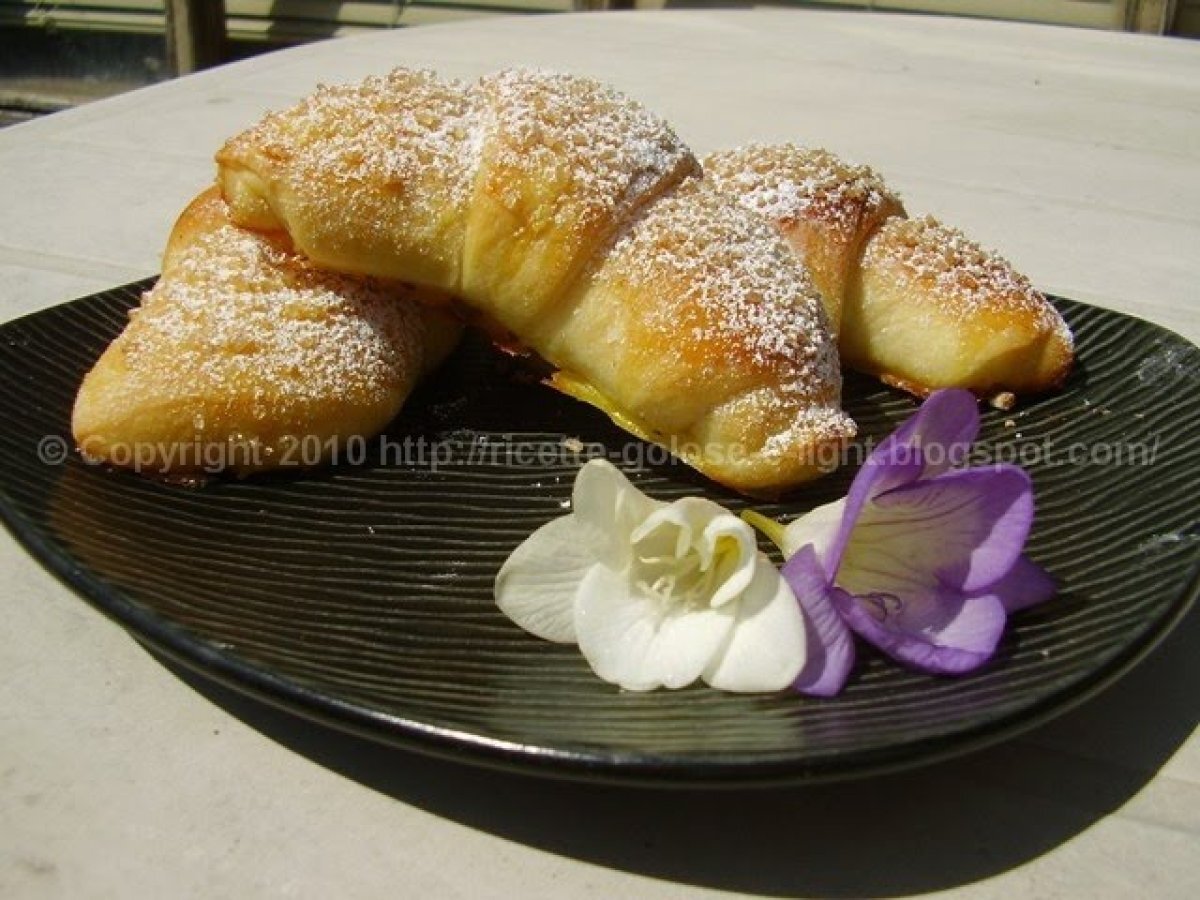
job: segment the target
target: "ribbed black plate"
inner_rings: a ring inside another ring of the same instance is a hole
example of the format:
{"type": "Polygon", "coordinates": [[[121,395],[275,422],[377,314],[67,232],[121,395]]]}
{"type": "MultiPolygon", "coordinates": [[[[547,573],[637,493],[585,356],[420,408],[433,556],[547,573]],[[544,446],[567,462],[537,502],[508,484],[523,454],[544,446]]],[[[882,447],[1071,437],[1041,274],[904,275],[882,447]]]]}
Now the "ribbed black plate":
{"type": "MultiPolygon", "coordinates": [[[[792,695],[734,696],[701,687],[642,695],[622,693],[595,678],[574,649],[548,644],[522,633],[494,608],[490,587],[503,558],[537,526],[561,513],[581,457],[567,437],[606,451],[644,490],[663,499],[702,492],[738,510],[744,503],[614,428],[603,415],[520,378],[480,343],[465,343],[434,383],[413,398],[382,443],[370,441],[363,461],[318,472],[186,489],[86,466],[72,452],[62,463],[44,462],[69,440],[69,411],[80,379],[125,320],[143,285],[130,285],[47,310],[0,327],[0,510],[11,529],[44,564],[148,644],[203,673],[307,716],[415,749],[548,774],[662,783],[816,780],[902,767],[963,751],[1028,728],[1097,691],[1142,657],[1178,621],[1196,595],[1200,540],[1196,501],[1200,480],[1200,351],[1171,332],[1135,319],[1068,301],[1057,301],[1077,334],[1080,364],[1065,390],[1008,414],[988,412],[982,445],[994,458],[1022,461],[1035,477],[1039,512],[1029,552],[1058,579],[1062,594],[1048,605],[1016,616],[996,661],[980,674],[951,680],[913,674],[864,652],[848,690],[834,700],[814,701],[792,695]]],[[[846,404],[866,436],[880,437],[915,408],[908,398],[864,380],[849,381],[846,404]]],[[[785,503],[759,506],[767,514],[790,515],[841,495],[854,465],[785,503]]]]}

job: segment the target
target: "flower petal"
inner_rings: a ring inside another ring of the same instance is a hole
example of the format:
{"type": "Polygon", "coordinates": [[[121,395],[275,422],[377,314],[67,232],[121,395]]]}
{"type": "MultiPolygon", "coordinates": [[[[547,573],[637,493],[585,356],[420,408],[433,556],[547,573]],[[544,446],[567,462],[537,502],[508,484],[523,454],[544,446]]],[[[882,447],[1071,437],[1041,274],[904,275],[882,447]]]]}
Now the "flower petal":
{"type": "Polygon", "coordinates": [[[890,656],[919,670],[934,673],[957,674],[975,669],[987,662],[994,653],[1004,628],[1006,616],[1003,604],[993,595],[969,596],[947,589],[910,597],[880,596],[859,597],[835,588],[832,593],[833,603],[851,629],[890,656]]]}
{"type": "Polygon", "coordinates": [[[815,696],[834,696],[843,688],[855,659],[855,650],[852,635],[831,602],[826,577],[820,565],[815,548],[806,545],[787,561],[782,572],[806,616],[806,660],[793,685],[798,691],[815,696]]]}
{"type": "Polygon", "coordinates": [[[861,514],[834,581],[855,595],[879,591],[902,593],[896,585],[931,586],[939,582],[972,594],[990,586],[1011,571],[1027,538],[1033,517],[1032,490],[1028,474],[1015,466],[1001,465],[951,472],[931,480],[923,480],[876,497],[861,514]]]}
{"type": "MultiPolygon", "coordinates": [[[[713,502],[712,505],[716,513],[705,526],[702,537],[701,546],[707,567],[712,570],[715,586],[710,602],[715,607],[735,600],[751,587],[755,580],[762,577],[761,566],[765,559],[758,551],[755,533],[750,525],[713,502]]],[[[774,580],[778,581],[778,572],[768,564],[774,580]]]]}
{"type": "MultiPolygon", "coordinates": [[[[723,538],[732,543],[738,559],[751,563],[757,554],[757,544],[753,529],[746,523],[715,502],[704,498],[684,497],[654,511],[632,531],[630,538],[640,552],[656,555],[683,557],[693,548],[700,556],[705,569],[712,565],[723,538]]],[[[741,580],[741,587],[734,593],[739,593],[749,581],[749,576],[741,580]]]]}
{"type": "Polygon", "coordinates": [[[1022,554],[1008,574],[987,589],[987,593],[993,594],[998,597],[1009,614],[1044,602],[1052,598],[1057,593],[1057,586],[1048,573],[1022,554]]]}
{"type": "Polygon", "coordinates": [[[846,498],[817,507],[788,523],[784,529],[781,547],[784,557],[789,559],[803,547],[811,545],[815,552],[816,557],[822,564],[826,564],[829,551],[836,537],[845,513],[846,498]]]}
{"type": "Polygon", "coordinates": [[[633,550],[631,562],[633,581],[649,584],[658,576],[686,579],[701,583],[706,591],[706,601],[717,607],[737,599],[752,581],[758,552],[754,531],[749,525],[714,502],[703,498],[686,497],[657,509],[633,530],[629,539],[633,550]]]}
{"type": "Polygon", "coordinates": [[[572,512],[579,520],[595,529],[596,533],[603,536],[601,545],[596,550],[597,557],[615,568],[621,568],[627,562],[631,550],[629,536],[632,529],[658,509],[666,505],[647,496],[635,487],[622,472],[606,460],[593,458],[582,466],[576,476],[572,498],[572,512]]]}
{"type": "Polygon", "coordinates": [[[923,467],[921,478],[931,478],[958,467],[967,461],[967,454],[978,434],[980,423],[977,400],[970,392],[960,389],[945,389],[934,392],[926,399],[916,413],[878,446],[873,455],[894,462],[901,461],[913,452],[918,453],[923,467]]]}
{"type": "Polygon", "coordinates": [[[978,433],[980,420],[976,400],[969,392],[957,389],[947,389],[932,393],[911,417],[878,445],[868,457],[852,483],[846,498],[842,522],[822,559],[829,571],[836,571],[854,528],[865,506],[879,495],[943,473],[966,460],[972,443],[978,433]]]}
{"type": "Polygon", "coordinates": [[[574,604],[577,590],[588,570],[597,564],[595,552],[599,537],[591,527],[572,514],[550,522],[533,532],[506,560],[495,580],[494,597],[500,609],[521,628],[547,640],[563,643],[575,643],[574,604]]]}
{"type": "Polygon", "coordinates": [[[805,664],[806,652],[805,624],[798,604],[788,584],[770,562],[760,554],[755,561],[753,580],[735,604],[735,620],[725,647],[714,656],[702,675],[707,683],[719,689],[734,692],[756,692],[781,690],[793,682],[805,664]]]}
{"type": "Polygon", "coordinates": [[[635,590],[622,574],[604,566],[596,566],[588,572],[580,585],[575,605],[575,629],[581,650],[595,672],[603,679],[632,691],[646,691],[659,687],[682,688],[699,678],[714,655],[724,644],[735,620],[731,606],[716,607],[665,603],[659,598],[635,590]]]}

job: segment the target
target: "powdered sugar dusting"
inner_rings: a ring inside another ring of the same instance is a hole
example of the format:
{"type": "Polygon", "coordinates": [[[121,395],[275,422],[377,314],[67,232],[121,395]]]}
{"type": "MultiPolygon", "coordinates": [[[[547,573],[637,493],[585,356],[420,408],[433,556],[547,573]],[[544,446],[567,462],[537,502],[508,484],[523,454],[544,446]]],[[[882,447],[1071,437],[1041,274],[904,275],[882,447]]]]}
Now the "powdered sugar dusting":
{"type": "Polygon", "coordinates": [[[806,271],[767,222],[744,211],[700,179],[692,179],[660,201],[615,245],[609,265],[635,290],[654,291],[656,285],[666,284],[678,292],[671,302],[645,303],[648,327],[661,333],[664,354],[677,347],[708,364],[742,366],[770,374],[769,382],[777,386],[780,396],[836,405],[840,394],[840,369],[823,307],[806,271]]]}
{"type": "MultiPolygon", "coordinates": [[[[469,201],[480,150],[480,112],[476,105],[477,95],[460,82],[442,80],[430,71],[397,69],[386,76],[372,76],[357,84],[320,87],[315,93],[289,109],[267,115],[259,124],[231,140],[217,157],[222,161],[237,160],[257,168],[269,167],[268,177],[286,184],[289,201],[297,203],[302,215],[329,241],[336,244],[338,235],[373,229],[387,230],[394,221],[409,222],[416,240],[426,237],[434,243],[445,239],[434,224],[464,210],[469,201]]],[[[381,232],[378,241],[397,240],[399,234],[381,232]]]]}
{"type": "Polygon", "coordinates": [[[826,405],[815,405],[794,409],[788,428],[769,436],[759,451],[764,458],[781,460],[793,458],[799,453],[809,455],[814,463],[828,465],[830,460],[821,458],[827,451],[820,448],[836,445],[855,436],[856,428],[848,416],[837,407],[826,405]]]}
{"type": "Polygon", "coordinates": [[[747,208],[775,223],[784,226],[803,220],[819,220],[844,232],[852,232],[860,222],[874,217],[886,206],[900,206],[900,199],[870,167],[849,165],[825,149],[809,149],[790,144],[774,145],[751,144],[735,150],[713,153],[703,160],[704,174],[720,189],[735,197],[747,208]]]}
{"type": "Polygon", "coordinates": [[[483,77],[477,86],[487,113],[485,151],[494,153],[488,164],[511,181],[511,195],[505,198],[509,209],[521,206],[520,181],[526,178],[555,184],[559,189],[554,199],[546,198],[555,227],[579,237],[590,230],[610,231],[603,223],[619,223],[632,211],[697,167],[694,157],[665,121],[623,95],[593,80],[559,73],[514,68],[483,77]]]}
{"type": "Polygon", "coordinates": [[[168,255],[161,280],[144,296],[142,307],[134,312],[135,326],[127,330],[121,340],[131,377],[160,383],[166,379],[176,393],[233,397],[252,392],[253,414],[260,421],[277,420],[297,403],[348,400],[369,403],[381,402],[400,385],[411,384],[420,365],[422,325],[415,307],[392,290],[368,281],[321,272],[283,246],[227,224],[206,231],[168,255]]]}
{"type": "Polygon", "coordinates": [[[1067,346],[1071,346],[1071,335],[1063,319],[1029,280],[1000,255],[979,245],[957,229],[947,226],[930,217],[918,219],[892,219],[885,223],[867,245],[863,261],[864,267],[883,266],[925,286],[938,299],[941,310],[965,321],[985,310],[994,311],[1005,310],[1033,318],[1043,331],[1057,333],[1067,346]]]}

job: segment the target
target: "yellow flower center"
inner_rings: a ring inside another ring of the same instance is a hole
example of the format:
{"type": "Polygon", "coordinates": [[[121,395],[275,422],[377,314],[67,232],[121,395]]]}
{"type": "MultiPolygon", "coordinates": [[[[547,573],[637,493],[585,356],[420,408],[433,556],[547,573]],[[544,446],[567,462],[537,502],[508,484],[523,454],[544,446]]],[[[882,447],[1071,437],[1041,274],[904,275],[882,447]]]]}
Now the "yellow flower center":
{"type": "Polygon", "coordinates": [[[663,524],[634,544],[632,581],[639,589],[657,598],[665,604],[697,607],[710,605],[717,590],[738,567],[741,561],[741,546],[733,536],[719,535],[709,547],[704,535],[699,535],[699,543],[689,529],[670,523],[663,524]]]}

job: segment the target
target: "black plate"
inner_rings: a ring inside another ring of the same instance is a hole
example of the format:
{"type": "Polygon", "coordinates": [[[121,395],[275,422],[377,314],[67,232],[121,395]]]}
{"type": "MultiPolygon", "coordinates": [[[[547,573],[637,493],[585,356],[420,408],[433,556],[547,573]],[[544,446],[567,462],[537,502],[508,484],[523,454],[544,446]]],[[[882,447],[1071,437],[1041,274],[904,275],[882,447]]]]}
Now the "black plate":
{"type": "MultiPolygon", "coordinates": [[[[490,587],[503,558],[535,527],[561,513],[583,455],[602,448],[648,493],[666,499],[699,492],[739,510],[743,502],[613,427],[602,414],[532,383],[480,342],[469,340],[380,440],[357,449],[366,459],[317,472],[181,489],[55,457],[69,439],[69,412],[79,380],[123,323],[144,284],[136,284],[59,306],[0,327],[0,509],[9,527],[40,561],[147,644],[204,674],[306,716],[414,749],[543,774],[656,783],[733,783],[828,779],[908,766],[964,751],[1026,729],[1096,692],[1150,650],[1182,616],[1197,593],[1200,534],[1196,510],[1200,468],[1200,351],[1178,336],[1146,322],[1068,301],[1056,301],[1076,331],[1080,363],[1065,390],[1010,413],[987,412],[982,445],[993,458],[1022,461],[1035,477],[1039,512],[1029,550],[1061,583],[1060,597],[1015,617],[996,661],[966,679],[941,679],[908,672],[865,652],[844,694],[822,702],[787,694],[736,697],[698,686],[674,693],[624,694],[595,678],[575,649],[548,644],[522,633],[494,608],[490,587]]],[[[846,405],[866,436],[881,437],[915,408],[912,400],[865,380],[849,380],[846,405]]],[[[780,504],[758,505],[768,515],[794,514],[843,494],[855,466],[780,504]]]]}

